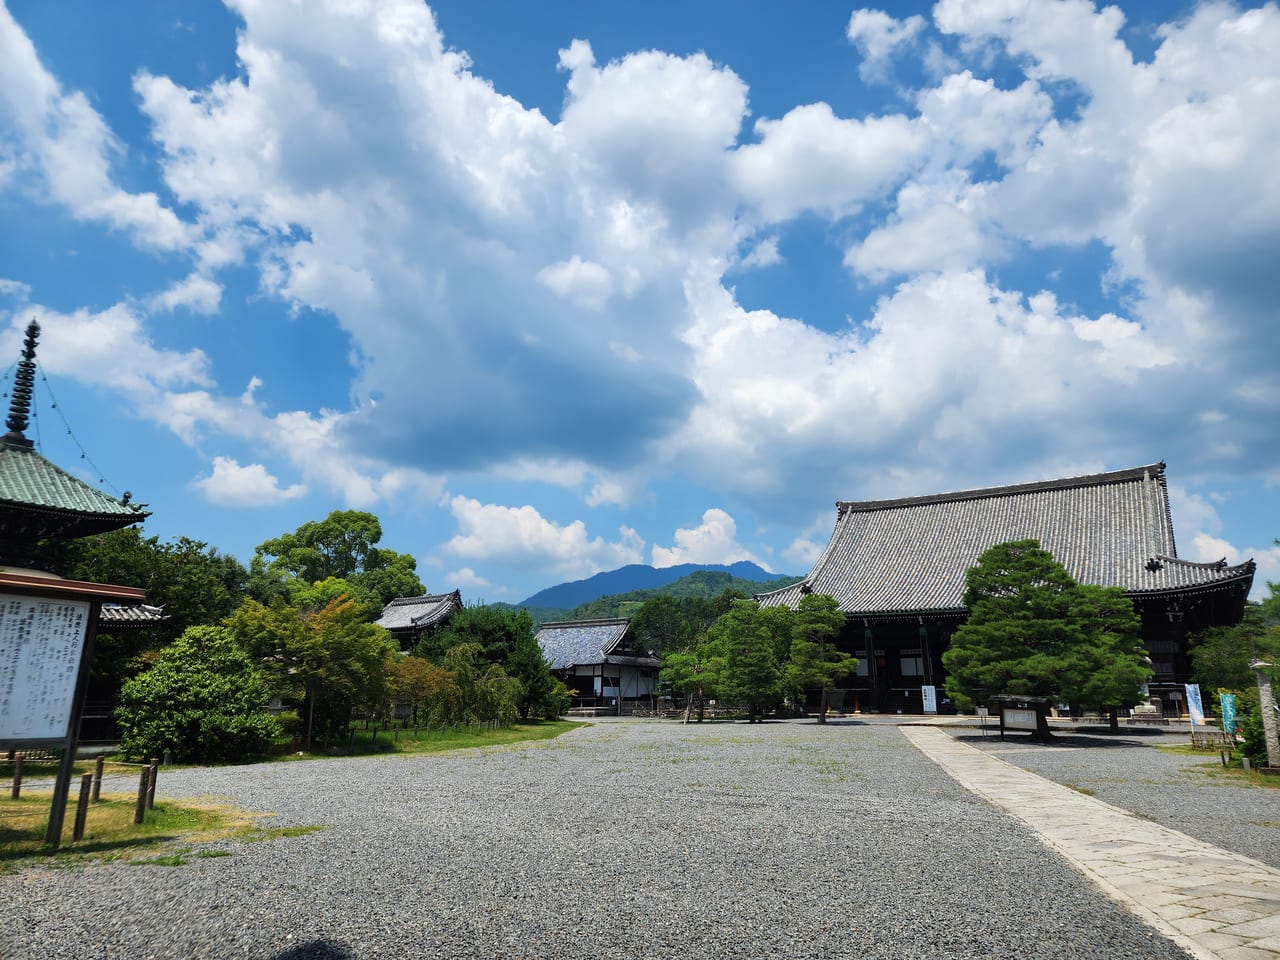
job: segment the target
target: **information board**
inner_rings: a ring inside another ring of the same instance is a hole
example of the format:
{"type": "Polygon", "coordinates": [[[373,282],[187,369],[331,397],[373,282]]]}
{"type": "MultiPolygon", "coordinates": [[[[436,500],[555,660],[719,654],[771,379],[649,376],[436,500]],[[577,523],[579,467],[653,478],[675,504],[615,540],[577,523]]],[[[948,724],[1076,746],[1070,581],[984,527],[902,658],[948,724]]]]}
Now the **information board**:
{"type": "Polygon", "coordinates": [[[922,698],[923,712],[927,714],[937,714],[936,689],[934,685],[926,685],[921,687],[922,693],[922,698]]]}
{"type": "Polygon", "coordinates": [[[88,623],[90,602],[5,594],[0,596],[0,741],[62,739],[68,736],[78,676],[88,623]]]}
{"type": "Polygon", "coordinates": [[[1006,707],[1002,712],[1004,729],[1037,731],[1037,716],[1035,710],[1010,708],[1006,707]]]}

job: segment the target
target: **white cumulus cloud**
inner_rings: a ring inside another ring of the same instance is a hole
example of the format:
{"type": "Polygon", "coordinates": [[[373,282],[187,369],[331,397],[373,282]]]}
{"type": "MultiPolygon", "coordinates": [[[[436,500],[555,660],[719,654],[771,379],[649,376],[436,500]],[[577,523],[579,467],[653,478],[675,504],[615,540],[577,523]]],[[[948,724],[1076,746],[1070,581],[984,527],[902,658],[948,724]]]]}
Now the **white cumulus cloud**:
{"type": "Polygon", "coordinates": [[[669,548],[653,544],[651,553],[653,566],[661,568],[684,563],[731,564],[738,561],[752,561],[767,569],[766,565],[737,542],[737,523],[729,513],[717,508],[705,510],[698,527],[677,529],[674,534],[675,544],[669,548]]]}
{"type": "Polygon", "coordinates": [[[259,507],[270,506],[307,495],[306,486],[299,484],[281,487],[278,478],[270,474],[262,464],[251,464],[242,467],[235,459],[223,457],[214,457],[212,474],[196,481],[195,485],[201,490],[209,501],[223,506],[242,507],[259,507]]]}

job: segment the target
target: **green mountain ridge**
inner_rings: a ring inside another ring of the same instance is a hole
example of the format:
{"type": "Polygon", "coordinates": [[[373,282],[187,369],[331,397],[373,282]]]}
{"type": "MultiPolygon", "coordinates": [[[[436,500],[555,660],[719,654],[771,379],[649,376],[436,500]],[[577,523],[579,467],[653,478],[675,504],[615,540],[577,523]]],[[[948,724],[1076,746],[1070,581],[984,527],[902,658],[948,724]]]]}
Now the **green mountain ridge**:
{"type": "Polygon", "coordinates": [[[601,597],[570,609],[547,607],[524,606],[502,603],[491,604],[496,607],[527,610],[536,623],[629,617],[648,599],[659,596],[667,596],[677,599],[694,597],[709,600],[717,598],[727,590],[740,592],[748,596],[764,593],[784,587],[804,579],[798,576],[782,577],[764,581],[749,580],[721,571],[698,571],[658,588],[632,591],[601,597]]]}

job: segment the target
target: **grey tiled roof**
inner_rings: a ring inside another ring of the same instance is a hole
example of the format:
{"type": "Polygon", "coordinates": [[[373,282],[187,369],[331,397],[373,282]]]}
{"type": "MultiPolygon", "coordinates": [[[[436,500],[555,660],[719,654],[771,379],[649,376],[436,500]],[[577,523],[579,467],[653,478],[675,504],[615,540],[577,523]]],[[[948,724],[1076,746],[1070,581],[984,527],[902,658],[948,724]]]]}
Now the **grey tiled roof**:
{"type": "Polygon", "coordinates": [[[99,628],[105,630],[126,627],[139,627],[150,626],[167,619],[162,607],[144,604],[120,604],[104,603],[101,607],[98,620],[99,628]]]}
{"type": "Polygon", "coordinates": [[[376,623],[389,630],[421,630],[442,623],[463,608],[459,589],[447,594],[415,597],[395,598],[388,603],[376,623]]]}
{"type": "Polygon", "coordinates": [[[832,595],[848,615],[961,610],[965,573],[985,550],[1000,542],[1035,538],[1081,583],[1120,587],[1131,595],[1183,592],[1253,578],[1253,560],[1237,566],[1192,563],[1177,559],[1163,462],[1131,469],[1076,478],[883,501],[838,502],[836,526],[827,547],[804,582],[758,597],[763,605],[795,605],[806,591],[832,595]]]}
{"type": "Polygon", "coordinates": [[[629,619],[620,618],[562,622],[542,623],[537,635],[537,639],[552,670],[561,670],[577,665],[601,664],[609,661],[609,655],[624,644],[629,631],[629,619]]]}
{"type": "Polygon", "coordinates": [[[138,503],[124,503],[101,492],[58,467],[31,448],[0,442],[0,509],[22,509],[62,515],[82,516],[95,532],[112,529],[143,520],[150,514],[138,503]]]}

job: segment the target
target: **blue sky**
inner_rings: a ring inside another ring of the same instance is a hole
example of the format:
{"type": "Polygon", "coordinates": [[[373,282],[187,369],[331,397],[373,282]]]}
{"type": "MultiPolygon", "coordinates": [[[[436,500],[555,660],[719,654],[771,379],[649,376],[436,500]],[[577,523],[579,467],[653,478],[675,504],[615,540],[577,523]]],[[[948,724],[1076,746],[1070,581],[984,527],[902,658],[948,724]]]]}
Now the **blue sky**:
{"type": "Polygon", "coordinates": [[[1070,476],[1167,460],[1180,556],[1195,560],[1256,558],[1262,582],[1280,579],[1275,304],[1280,301],[1280,11],[1275,4],[955,1],[864,8],[842,4],[357,2],[0,0],[0,357],[17,358],[21,330],[33,317],[43,325],[35,434],[48,457],[108,490],[151,504],[150,535],[195,537],[247,561],[258,543],[340,508],[373,510],[384,522],[384,545],[414,555],[429,590],[462,589],[467,600],[518,600],[545,586],[629,563],[756,561],[779,573],[805,573],[830,534],[836,500],[894,497],[1070,476]]]}

